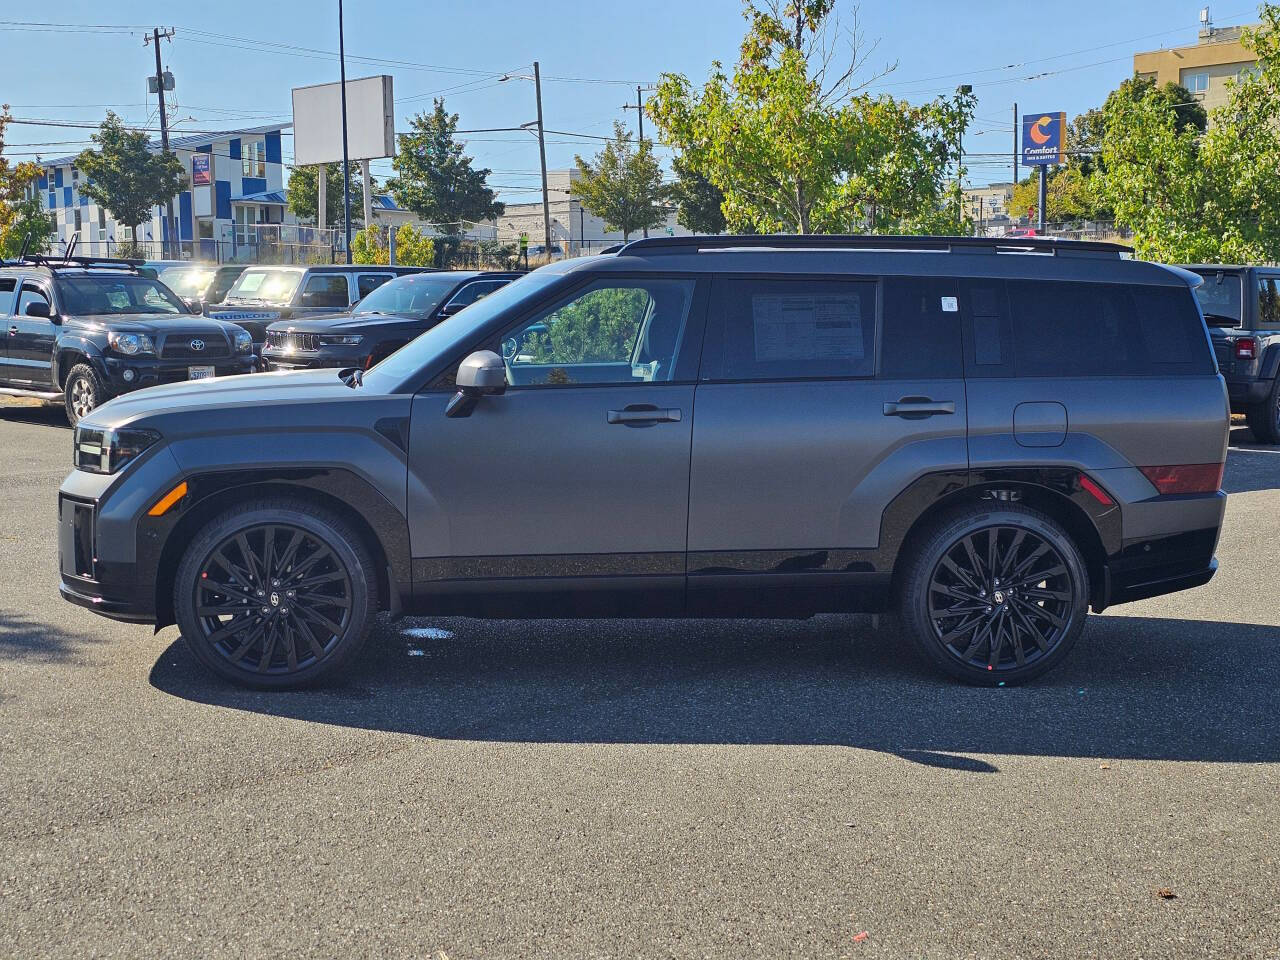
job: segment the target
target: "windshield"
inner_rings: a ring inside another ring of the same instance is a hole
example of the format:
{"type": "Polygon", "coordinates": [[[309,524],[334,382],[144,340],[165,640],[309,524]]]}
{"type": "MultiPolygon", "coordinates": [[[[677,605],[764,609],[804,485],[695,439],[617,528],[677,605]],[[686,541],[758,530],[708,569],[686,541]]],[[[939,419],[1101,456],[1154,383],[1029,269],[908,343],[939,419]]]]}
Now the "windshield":
{"type": "Polygon", "coordinates": [[[170,267],[159,272],[159,280],[181,297],[192,297],[199,296],[208,286],[214,277],[216,272],[212,269],[201,267],[170,267]]]}
{"type": "Polygon", "coordinates": [[[299,270],[264,269],[247,269],[241,274],[226,296],[226,301],[261,301],[284,304],[290,302],[302,279],[303,271],[299,270]]]}
{"type": "Polygon", "coordinates": [[[364,374],[364,382],[376,390],[390,390],[420,371],[425,370],[458,349],[466,339],[492,319],[525,300],[538,297],[546,287],[560,279],[563,274],[538,271],[525,276],[480,299],[466,309],[434,326],[372,368],[364,374]]]}
{"type": "Polygon", "coordinates": [[[75,316],[126,314],[189,314],[186,306],[163,284],[147,277],[132,275],[83,274],[79,275],[62,275],[58,277],[59,291],[64,311],[75,316]]]}
{"type": "Polygon", "coordinates": [[[437,310],[441,303],[459,283],[458,277],[443,277],[424,274],[402,277],[386,282],[365,296],[359,303],[354,311],[355,315],[377,313],[388,314],[416,319],[427,319],[437,310]]]}
{"type": "Polygon", "coordinates": [[[1205,281],[1194,291],[1208,326],[1219,327],[1235,327],[1240,325],[1242,313],[1242,292],[1240,275],[1221,271],[1198,271],[1205,281]]]}

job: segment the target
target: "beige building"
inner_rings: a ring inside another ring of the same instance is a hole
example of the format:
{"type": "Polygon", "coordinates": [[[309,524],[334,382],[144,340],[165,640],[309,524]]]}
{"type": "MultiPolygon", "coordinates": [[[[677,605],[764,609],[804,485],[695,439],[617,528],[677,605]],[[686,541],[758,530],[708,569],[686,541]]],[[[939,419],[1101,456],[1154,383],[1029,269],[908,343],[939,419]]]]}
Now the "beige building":
{"type": "Polygon", "coordinates": [[[1168,82],[1176,82],[1187,88],[1210,111],[1227,101],[1227,81],[1254,67],[1257,58],[1240,44],[1241,26],[1216,28],[1209,24],[1201,30],[1198,42],[1193,45],[1134,54],[1134,71],[1140,77],[1153,79],[1161,86],[1168,82]]]}
{"type": "Polygon", "coordinates": [[[1000,182],[982,186],[968,187],[963,190],[964,199],[963,204],[966,214],[976,223],[1002,222],[1010,218],[1009,205],[1012,199],[1013,183],[1000,182]]]}

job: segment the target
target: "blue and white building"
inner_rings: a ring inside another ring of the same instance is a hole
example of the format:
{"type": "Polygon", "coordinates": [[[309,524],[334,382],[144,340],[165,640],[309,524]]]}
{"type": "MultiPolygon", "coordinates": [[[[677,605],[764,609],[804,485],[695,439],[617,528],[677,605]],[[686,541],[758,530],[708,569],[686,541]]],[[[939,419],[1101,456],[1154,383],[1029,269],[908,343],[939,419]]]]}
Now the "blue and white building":
{"type": "MultiPolygon", "coordinates": [[[[285,191],[286,169],[282,161],[282,137],[289,125],[277,125],[170,139],[170,149],[182,160],[188,187],[174,198],[173,209],[177,235],[170,239],[162,207],[153,208],[150,219],[138,225],[137,238],[155,258],[161,256],[161,242],[176,239],[184,257],[213,260],[250,260],[261,233],[260,225],[293,223],[295,218],[287,212],[285,191]]],[[[116,223],[110,213],[89,200],[80,190],[85,175],[74,166],[75,156],[41,162],[40,192],[46,207],[56,220],[58,248],[78,235],[77,251],[92,255],[111,255],[120,243],[131,240],[129,225],[116,223]]],[[[159,153],[160,143],[152,141],[151,150],[159,153]]]]}

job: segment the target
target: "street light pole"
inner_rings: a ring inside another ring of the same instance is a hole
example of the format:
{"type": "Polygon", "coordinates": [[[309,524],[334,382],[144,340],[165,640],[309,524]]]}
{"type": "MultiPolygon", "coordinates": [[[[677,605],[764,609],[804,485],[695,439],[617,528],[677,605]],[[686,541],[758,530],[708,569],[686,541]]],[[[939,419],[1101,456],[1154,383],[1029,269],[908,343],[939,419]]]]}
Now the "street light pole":
{"type": "MultiPolygon", "coordinates": [[[[164,79],[160,48],[160,38],[171,39],[175,31],[171,28],[162,33],[159,28],[154,28],[151,38],[154,46],[156,71],[155,76],[157,87],[162,153],[166,155],[169,153],[168,126],[165,100],[164,79]]],[[[167,200],[162,235],[163,239],[162,248],[165,255],[171,252],[169,245],[172,239],[174,218],[172,197],[167,200]]]]}
{"type": "Polygon", "coordinates": [[[338,0],[340,68],[341,109],[343,156],[343,197],[346,263],[352,264],[352,249],[350,195],[350,180],[347,125],[347,100],[345,86],[345,62],[343,16],[343,0],[338,0]]]}
{"type": "Polygon", "coordinates": [[[533,64],[537,113],[537,123],[540,159],[543,215],[544,223],[544,242],[546,255],[550,259],[552,246],[549,204],[547,170],[545,148],[545,140],[542,105],[539,62],[535,60],[533,64]]]}

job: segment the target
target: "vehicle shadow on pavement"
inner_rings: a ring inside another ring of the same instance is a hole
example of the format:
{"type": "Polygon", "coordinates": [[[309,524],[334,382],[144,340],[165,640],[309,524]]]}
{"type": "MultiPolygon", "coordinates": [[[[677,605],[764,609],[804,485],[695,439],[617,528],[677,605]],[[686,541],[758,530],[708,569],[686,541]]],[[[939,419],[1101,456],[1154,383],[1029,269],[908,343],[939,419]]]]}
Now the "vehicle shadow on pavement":
{"type": "Polygon", "coordinates": [[[0,418],[10,422],[49,426],[70,430],[67,415],[61,404],[21,404],[0,402],[0,418]]]}
{"type": "Polygon", "coordinates": [[[73,634],[29,617],[22,613],[0,607],[0,660],[60,661],[73,658],[79,648],[98,641],[93,636],[73,634]]]}
{"type": "Polygon", "coordinates": [[[347,682],[309,691],[278,693],[250,691],[223,683],[199,667],[179,641],[159,658],[150,675],[156,689],[194,702],[309,721],[437,738],[519,742],[842,745],[887,752],[918,762],[976,772],[995,772],[993,764],[952,754],[1005,754],[1250,762],[1280,761],[1280,627],[1121,616],[1094,616],[1070,658],[1048,677],[1021,688],[970,688],[945,681],[925,667],[892,628],[875,632],[866,616],[826,616],[807,621],[532,621],[414,620],[382,625],[347,682]]]}

